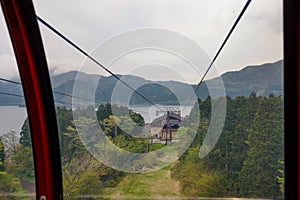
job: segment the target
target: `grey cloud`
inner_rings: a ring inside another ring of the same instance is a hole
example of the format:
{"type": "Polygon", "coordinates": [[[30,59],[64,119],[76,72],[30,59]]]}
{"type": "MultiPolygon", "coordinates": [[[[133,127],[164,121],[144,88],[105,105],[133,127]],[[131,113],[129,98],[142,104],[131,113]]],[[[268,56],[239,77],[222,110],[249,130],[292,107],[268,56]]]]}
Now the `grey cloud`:
{"type": "MultiPolygon", "coordinates": [[[[171,29],[187,36],[201,45],[207,51],[210,56],[213,56],[224,38],[242,7],[246,1],[228,0],[163,0],[155,0],[151,1],[147,0],[132,0],[128,1],[122,0],[91,0],[83,1],[65,0],[61,1],[55,0],[49,1],[35,0],[36,11],[42,17],[48,21],[55,27],[87,51],[91,52],[97,45],[113,35],[136,28],[147,27],[155,27],[171,29]]],[[[282,58],[282,46],[280,45],[282,41],[282,2],[279,0],[252,1],[252,2],[244,17],[226,46],[223,55],[221,55],[217,62],[220,72],[224,72],[230,70],[235,70],[249,64],[254,64],[282,58]],[[247,53],[247,56],[235,56],[247,53]],[[273,39],[273,44],[269,39],[273,39]]],[[[74,69],[84,62],[85,58],[61,40],[44,28],[41,28],[50,65],[56,62],[55,66],[63,68],[61,70],[55,69],[56,72],[74,69]],[[63,60],[73,60],[68,67],[63,60]]],[[[8,38],[2,43],[2,35],[8,34],[1,27],[0,32],[0,41],[1,43],[0,54],[10,54],[8,38]]],[[[2,16],[0,20],[3,21],[2,16]]]]}

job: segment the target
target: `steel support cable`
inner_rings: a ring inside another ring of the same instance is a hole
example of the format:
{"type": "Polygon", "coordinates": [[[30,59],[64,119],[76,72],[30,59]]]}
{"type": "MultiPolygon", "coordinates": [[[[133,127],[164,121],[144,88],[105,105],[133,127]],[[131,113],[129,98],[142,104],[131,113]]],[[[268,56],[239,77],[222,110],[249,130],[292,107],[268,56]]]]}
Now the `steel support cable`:
{"type": "MultiPolygon", "coordinates": [[[[45,26],[52,31],[61,38],[85,56],[91,60],[122,83],[123,84],[132,90],[132,91],[140,96],[149,103],[161,110],[161,108],[159,107],[147,98],[144,95],[137,91],[133,88],[127,83],[122,80],[110,70],[103,65],[90,55],[77,45],[65,36],[52,26],[44,20],[38,16],[37,17],[38,21],[39,21],[45,26]]],[[[194,94],[197,92],[204,80],[222,50],[240,20],[251,2],[251,0],[248,0],[233,25],[217,52],[210,64],[206,70],[200,81],[197,85],[195,89],[195,92],[191,98],[193,98],[194,94]]],[[[53,93],[61,95],[79,99],[95,103],[103,104],[100,102],[94,101],[80,97],[78,97],[67,94],[61,92],[53,91],[53,93]]],[[[0,80],[5,81],[12,83],[22,85],[18,82],[1,78],[0,79],[0,80]]]]}
{"type": "MultiPolygon", "coordinates": [[[[37,17],[38,21],[39,21],[45,26],[52,31],[57,35],[84,55],[111,75],[118,80],[123,84],[129,88],[135,93],[142,97],[145,100],[156,107],[160,110],[162,109],[159,107],[139,92],[137,91],[128,84],[122,80],[111,71],[86,52],[81,48],[65,36],[52,26],[44,20],[38,16],[37,17]]],[[[194,95],[198,90],[200,86],[203,82],[208,73],[213,65],[215,61],[218,57],[223,48],[227,42],[238,23],[247,9],[252,0],[247,0],[247,1],[243,8],[238,17],[231,28],[225,39],[218,50],[216,54],[212,60],[210,64],[206,70],[200,81],[197,85],[195,89],[195,92],[191,98],[193,98],[194,95]]]]}
{"type": "MultiPolygon", "coordinates": [[[[96,101],[95,101],[88,99],[76,96],[75,96],[68,94],[56,91],[53,91],[54,94],[58,94],[60,95],[69,97],[86,101],[94,103],[103,104],[102,102],[96,101]]],[[[23,85],[19,82],[3,78],[0,77],[0,81],[7,82],[13,84],[19,85],[21,86],[23,85]]],[[[23,97],[25,96],[13,93],[3,92],[0,91],[0,94],[12,96],[23,97]]],[[[55,100],[55,103],[70,105],[72,105],[72,103],[64,102],[55,100]]],[[[137,110],[135,109],[131,109],[131,110],[145,113],[149,113],[149,112],[137,110]]]]}
{"type": "Polygon", "coordinates": [[[225,38],[225,39],[219,48],[217,52],[212,60],[210,64],[206,70],[200,81],[197,85],[191,98],[192,99],[200,87],[200,86],[203,82],[208,73],[212,67],[214,63],[218,57],[222,50],[225,45],[236,27],[242,17],[247,9],[252,0],[247,0],[247,1],[237,18],[234,23],[230,30],[225,38]]]}
{"type": "MultiPolygon", "coordinates": [[[[44,20],[37,16],[37,19],[44,25],[64,40],[80,52],[99,66],[118,80],[129,88],[134,92],[140,96],[145,100],[156,107],[160,110],[162,109],[156,105],[143,95],[130,86],[130,85],[123,81],[111,71],[104,66],[100,63],[94,58],[73,42],[66,37],[52,26],[44,20]]],[[[247,1],[237,18],[234,23],[218,50],[207,69],[206,70],[200,81],[197,85],[195,89],[195,92],[191,98],[193,98],[193,97],[200,87],[208,73],[212,67],[221,52],[240,20],[244,14],[250,4],[252,0],[247,0],[247,1]]]]}
{"type": "Polygon", "coordinates": [[[13,93],[6,92],[0,91],[0,95],[13,96],[17,97],[21,97],[21,98],[25,96],[13,93]]]}
{"type": "MultiPolygon", "coordinates": [[[[0,91],[0,95],[12,96],[17,97],[24,98],[24,96],[19,94],[12,93],[0,91]]],[[[71,103],[59,101],[58,100],[54,100],[54,104],[55,103],[66,105],[73,105],[71,103]]]]}
{"type": "Polygon", "coordinates": [[[0,81],[2,81],[14,84],[21,85],[23,85],[19,82],[15,81],[3,78],[0,77],[0,81]]]}
{"type": "Polygon", "coordinates": [[[162,109],[160,108],[146,97],[142,94],[136,90],[127,83],[121,79],[110,70],[103,65],[93,57],[76,44],[65,36],[55,28],[44,20],[41,17],[37,16],[38,21],[40,22],[50,30],[53,32],[62,39],[73,47],[89,59],[103,69],[110,74],[119,81],[134,92],[135,93],[137,94],[149,103],[153,105],[159,109],[160,110],[162,109]]]}
{"type": "MultiPolygon", "coordinates": [[[[24,98],[24,96],[20,94],[13,93],[0,91],[0,95],[12,96],[17,97],[24,98]]],[[[2,78],[0,78],[0,81],[3,81],[8,82],[14,84],[21,85],[22,87],[21,83],[14,81],[2,78]]],[[[54,100],[54,104],[55,103],[66,105],[73,105],[72,103],[64,102],[56,100],[54,100]]],[[[61,95],[70,96],[72,95],[66,95],[68,94],[61,93],[61,95]]],[[[89,101],[91,100],[87,100],[85,101],[89,101]]],[[[84,98],[83,100],[85,100],[84,98]]]]}
{"type": "MultiPolygon", "coordinates": [[[[56,91],[53,91],[54,94],[56,94],[69,97],[82,100],[94,103],[103,104],[102,102],[90,100],[90,99],[83,98],[81,97],[75,96],[68,94],[56,91]]],[[[23,85],[19,82],[3,78],[0,78],[0,81],[8,82],[9,83],[16,84],[21,86],[23,85]]],[[[65,102],[67,104],[71,104],[66,102],[65,102]]]]}

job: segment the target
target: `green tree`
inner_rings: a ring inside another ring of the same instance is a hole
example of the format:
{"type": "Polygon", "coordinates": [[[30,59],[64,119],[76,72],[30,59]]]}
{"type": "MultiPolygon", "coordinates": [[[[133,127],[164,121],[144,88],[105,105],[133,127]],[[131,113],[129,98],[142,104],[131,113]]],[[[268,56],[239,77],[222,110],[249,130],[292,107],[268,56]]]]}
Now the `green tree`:
{"type": "Polygon", "coordinates": [[[30,131],[29,123],[28,118],[27,118],[24,123],[21,130],[20,135],[21,136],[19,142],[19,143],[23,145],[23,146],[30,147],[32,146],[30,131]]]}
{"type": "Polygon", "coordinates": [[[20,192],[25,192],[22,188],[21,184],[19,179],[14,176],[13,174],[9,174],[6,172],[0,172],[0,189],[1,199],[13,200],[16,199],[22,199],[20,198],[12,195],[20,192]]]}
{"type": "Polygon", "coordinates": [[[241,172],[240,179],[240,192],[241,196],[246,197],[271,198],[280,196],[280,187],[276,178],[280,175],[278,169],[280,169],[280,165],[277,160],[283,160],[283,109],[282,98],[270,95],[269,98],[265,98],[259,103],[257,112],[256,113],[252,128],[249,130],[249,134],[247,142],[249,146],[249,149],[247,153],[247,158],[244,162],[241,172]]]}
{"type": "Polygon", "coordinates": [[[66,162],[70,160],[75,156],[81,152],[84,151],[84,147],[81,141],[77,131],[75,127],[74,126],[69,126],[66,128],[66,132],[63,133],[62,138],[63,143],[61,145],[61,155],[64,161],[66,162]]]}
{"type": "Polygon", "coordinates": [[[120,121],[120,119],[116,116],[110,115],[102,121],[100,121],[100,123],[104,129],[103,130],[105,134],[113,138],[117,136],[120,131],[118,130],[119,128],[118,129],[118,124],[120,121]]]}
{"type": "Polygon", "coordinates": [[[284,162],[282,161],[278,161],[282,168],[278,170],[279,174],[281,175],[277,176],[278,183],[280,184],[280,190],[283,196],[284,196],[285,179],[284,176],[284,168],[283,170],[284,166],[284,162]]]}
{"type": "Polygon", "coordinates": [[[2,139],[5,151],[6,151],[7,155],[16,155],[17,153],[17,146],[19,142],[18,139],[18,137],[15,131],[10,131],[7,133],[3,134],[2,139]]]}
{"type": "Polygon", "coordinates": [[[149,140],[148,139],[138,138],[133,137],[130,135],[122,133],[123,134],[120,134],[116,137],[111,139],[114,144],[120,148],[125,150],[128,151],[138,153],[146,153],[147,151],[147,144],[149,144],[149,140]]]}
{"type": "Polygon", "coordinates": [[[34,181],[34,168],[33,159],[32,148],[21,145],[19,145],[17,151],[16,155],[13,155],[10,160],[7,164],[7,172],[15,175],[16,177],[28,180],[29,181],[34,181]]]}
{"type": "Polygon", "coordinates": [[[145,124],[144,117],[143,119],[142,115],[131,110],[129,110],[129,113],[130,117],[137,125],[142,126],[145,124]]]}
{"type": "MultiPolygon", "coordinates": [[[[272,180],[268,180],[268,184],[282,185],[281,181],[276,179],[276,172],[282,178],[283,168],[276,160],[283,160],[283,121],[282,98],[271,95],[267,98],[259,97],[253,92],[249,97],[239,97],[233,98],[227,97],[227,113],[222,133],[217,143],[211,152],[205,158],[200,161],[195,157],[191,160],[191,149],[200,147],[205,136],[210,120],[210,98],[198,102],[201,116],[198,122],[199,123],[198,132],[190,150],[184,153],[174,168],[177,174],[181,176],[179,179],[187,194],[189,186],[196,196],[204,196],[208,194],[212,191],[212,196],[230,196],[261,197],[272,197],[272,195],[258,194],[254,193],[254,186],[251,190],[249,185],[254,184],[253,180],[257,177],[256,173],[264,174],[260,177],[270,175],[269,170],[275,172],[272,180]],[[247,165],[247,171],[245,166],[248,161],[255,159],[261,157],[266,157],[271,166],[263,167],[258,173],[256,164],[247,165]],[[215,186],[216,190],[210,190],[209,187],[198,189],[198,193],[196,188],[200,186],[197,180],[203,178],[202,183],[206,182],[215,186]],[[257,151],[256,157],[250,159],[249,156],[254,149],[258,150],[257,151]],[[261,136],[266,134],[268,130],[270,138],[264,137],[264,140],[261,136]],[[253,173],[246,178],[242,178],[252,170],[253,173]],[[192,170],[198,168],[198,172],[192,170]],[[259,122],[261,127],[257,126],[259,122]],[[269,159],[272,156],[274,160],[269,159]],[[198,166],[194,166],[196,162],[198,166]]],[[[197,118],[195,114],[196,110],[194,106],[190,115],[183,121],[182,125],[193,124],[197,124],[197,118]]],[[[258,186],[262,191],[264,187],[262,180],[258,180],[262,184],[258,186]]],[[[267,189],[266,194],[272,190],[267,189]]],[[[277,194],[280,194],[277,186],[277,194]]]]}
{"type": "Polygon", "coordinates": [[[72,110],[65,107],[60,108],[60,106],[56,111],[56,116],[58,127],[58,131],[61,133],[65,132],[67,127],[72,125],[73,117],[72,110]]]}
{"type": "Polygon", "coordinates": [[[68,137],[64,134],[67,132],[68,127],[70,127],[74,126],[73,121],[72,109],[68,109],[65,107],[61,107],[63,108],[58,108],[56,111],[56,116],[58,128],[59,138],[59,142],[60,146],[61,156],[64,157],[66,152],[65,145],[66,145],[65,138],[68,137]]]}
{"type": "Polygon", "coordinates": [[[218,171],[213,171],[208,168],[205,164],[204,160],[198,157],[199,147],[193,147],[188,150],[188,152],[184,158],[180,159],[180,163],[175,166],[172,170],[172,176],[180,181],[181,191],[184,195],[188,196],[197,197],[222,197],[226,196],[226,180],[224,174],[218,171]]]}
{"type": "Polygon", "coordinates": [[[4,147],[0,136],[0,172],[3,172],[5,168],[4,165],[5,162],[5,158],[4,147]]]}
{"type": "Polygon", "coordinates": [[[236,97],[235,99],[228,101],[229,103],[227,111],[229,116],[226,120],[224,129],[223,136],[226,141],[225,150],[226,164],[225,168],[227,176],[228,184],[228,195],[233,196],[239,196],[239,175],[243,165],[243,161],[247,158],[248,145],[244,142],[247,140],[249,127],[251,127],[253,122],[255,113],[257,109],[257,101],[259,100],[254,93],[249,98],[243,97],[236,97]]]}
{"type": "Polygon", "coordinates": [[[112,113],[111,104],[107,103],[108,104],[103,105],[105,104],[101,104],[98,108],[97,112],[96,112],[98,120],[101,121],[102,121],[107,118],[110,116],[108,115],[112,115],[112,113]]]}
{"type": "Polygon", "coordinates": [[[89,195],[98,194],[101,192],[102,184],[99,178],[99,173],[97,173],[98,163],[92,156],[87,153],[81,153],[80,156],[74,157],[69,161],[62,166],[64,192],[67,199],[79,199],[75,197],[78,195],[84,195],[88,194],[89,195]]]}

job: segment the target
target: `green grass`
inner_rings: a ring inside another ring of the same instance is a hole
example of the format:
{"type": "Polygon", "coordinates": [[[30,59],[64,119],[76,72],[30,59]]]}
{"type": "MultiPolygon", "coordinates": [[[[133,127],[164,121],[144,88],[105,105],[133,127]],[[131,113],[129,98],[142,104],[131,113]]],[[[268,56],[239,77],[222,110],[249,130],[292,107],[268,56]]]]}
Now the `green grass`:
{"type": "Polygon", "coordinates": [[[117,197],[120,199],[146,199],[144,198],[151,199],[178,199],[180,196],[180,189],[179,182],[171,178],[170,166],[161,169],[156,171],[143,174],[128,174],[116,187],[112,188],[104,188],[104,194],[113,197],[117,197]]]}
{"type": "Polygon", "coordinates": [[[151,145],[151,149],[154,150],[158,150],[164,147],[166,145],[164,144],[159,143],[155,143],[151,145]]]}

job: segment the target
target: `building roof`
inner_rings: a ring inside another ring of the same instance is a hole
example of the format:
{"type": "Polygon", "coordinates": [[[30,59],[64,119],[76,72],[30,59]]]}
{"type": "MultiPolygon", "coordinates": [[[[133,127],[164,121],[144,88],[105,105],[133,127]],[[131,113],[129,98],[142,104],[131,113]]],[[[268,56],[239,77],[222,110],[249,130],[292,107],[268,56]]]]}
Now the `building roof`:
{"type": "Polygon", "coordinates": [[[169,113],[159,117],[155,119],[151,122],[151,126],[153,127],[155,126],[157,127],[161,127],[165,125],[167,118],[168,114],[169,116],[169,118],[172,123],[180,123],[182,119],[180,115],[176,113],[172,112],[169,112],[169,113]]]}

